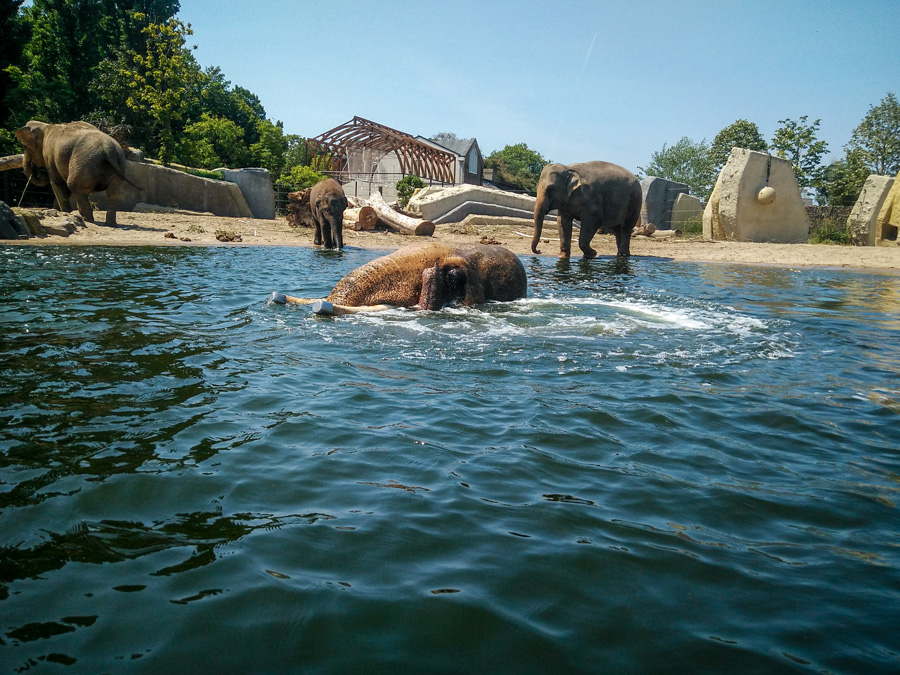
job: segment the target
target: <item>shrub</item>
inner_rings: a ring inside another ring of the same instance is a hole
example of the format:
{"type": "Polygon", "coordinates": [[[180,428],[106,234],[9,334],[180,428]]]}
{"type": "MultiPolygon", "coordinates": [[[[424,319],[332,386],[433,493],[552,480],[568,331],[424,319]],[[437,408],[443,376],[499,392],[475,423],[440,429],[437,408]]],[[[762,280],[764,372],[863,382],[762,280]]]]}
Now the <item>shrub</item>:
{"type": "Polygon", "coordinates": [[[290,171],[281,175],[278,182],[291,186],[295,190],[301,190],[310,187],[326,177],[308,166],[298,166],[292,166],[290,171]]]}
{"type": "Polygon", "coordinates": [[[839,223],[829,219],[825,219],[811,230],[809,236],[809,243],[816,244],[830,244],[851,245],[851,238],[845,223],[839,223]]]}
{"type": "Polygon", "coordinates": [[[399,205],[404,209],[408,205],[409,201],[417,188],[422,188],[426,186],[423,180],[417,176],[410,174],[399,180],[396,184],[399,205]]]}

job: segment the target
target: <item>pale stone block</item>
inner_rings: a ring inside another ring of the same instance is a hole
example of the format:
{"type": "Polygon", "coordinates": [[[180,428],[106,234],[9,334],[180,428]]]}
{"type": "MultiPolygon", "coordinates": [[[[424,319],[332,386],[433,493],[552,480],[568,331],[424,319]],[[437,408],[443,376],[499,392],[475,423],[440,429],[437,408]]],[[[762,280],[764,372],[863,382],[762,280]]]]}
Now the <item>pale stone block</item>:
{"type": "Polygon", "coordinates": [[[875,246],[878,232],[878,217],[884,205],[895,179],[888,176],[873,175],[868,177],[864,185],[847,221],[847,225],[853,244],[860,246],[875,246]]]}
{"type": "Polygon", "coordinates": [[[675,230],[687,222],[702,216],[704,209],[702,202],[697,197],[684,193],[679,193],[672,207],[672,212],[670,220],[670,227],[675,230]]]}
{"type": "Polygon", "coordinates": [[[704,235],[710,238],[753,242],[798,243],[807,241],[810,223],[790,161],[758,152],[740,148],[734,148],[720,174],[703,215],[704,235]],[[775,189],[774,201],[758,199],[759,191],[767,185],[775,189]]]}
{"type": "MultiPolygon", "coordinates": [[[[536,201],[534,197],[466,184],[446,188],[428,187],[415,194],[407,206],[407,211],[433,222],[439,222],[441,217],[468,202],[505,207],[511,211],[529,213],[533,214],[536,201]]],[[[502,215],[497,213],[486,213],[483,215],[502,215]]],[[[477,213],[477,209],[466,214],[477,213]]]]}
{"type": "Polygon", "coordinates": [[[877,221],[876,245],[897,245],[900,241],[898,234],[900,230],[900,173],[899,173],[888,193],[884,203],[879,213],[877,221]]]}

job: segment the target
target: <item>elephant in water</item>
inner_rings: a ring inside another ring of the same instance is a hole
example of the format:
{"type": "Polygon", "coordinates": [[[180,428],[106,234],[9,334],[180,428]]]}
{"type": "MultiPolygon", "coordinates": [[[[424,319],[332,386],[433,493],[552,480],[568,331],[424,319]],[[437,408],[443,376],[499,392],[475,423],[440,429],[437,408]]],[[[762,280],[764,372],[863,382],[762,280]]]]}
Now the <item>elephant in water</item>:
{"type": "Polygon", "coordinates": [[[537,254],[544,218],[550,210],[557,209],[560,235],[560,258],[570,257],[573,219],[579,220],[581,225],[578,243],[585,258],[594,258],[597,252],[589,245],[596,231],[615,233],[618,257],[630,256],[630,240],[633,229],[640,217],[642,194],[640,183],[632,173],[620,166],[608,162],[596,161],[569,165],[549,164],[543,168],[537,187],[537,195],[534,214],[534,231],[531,250],[537,254]]]}
{"type": "Polygon", "coordinates": [[[116,226],[116,208],[126,182],[131,184],[126,177],[126,160],[122,147],[112,138],[87,122],[73,122],[66,124],[51,124],[32,120],[15,132],[24,149],[24,171],[37,186],[44,186],[51,183],[60,211],[70,211],[70,199],[74,196],[78,210],[85,221],[93,222],[93,212],[88,195],[94,192],[106,191],[108,202],[105,225],[116,226]]]}
{"type": "Polygon", "coordinates": [[[313,311],[322,314],[339,314],[416,306],[425,310],[436,310],[455,301],[468,305],[480,304],[490,300],[509,301],[525,297],[527,289],[527,280],[524,267],[518,257],[507,249],[494,245],[451,246],[436,242],[409,244],[388,255],[376,259],[352,271],[339,281],[325,300],[298,298],[273,292],[271,300],[278,303],[313,304],[313,311]]]}

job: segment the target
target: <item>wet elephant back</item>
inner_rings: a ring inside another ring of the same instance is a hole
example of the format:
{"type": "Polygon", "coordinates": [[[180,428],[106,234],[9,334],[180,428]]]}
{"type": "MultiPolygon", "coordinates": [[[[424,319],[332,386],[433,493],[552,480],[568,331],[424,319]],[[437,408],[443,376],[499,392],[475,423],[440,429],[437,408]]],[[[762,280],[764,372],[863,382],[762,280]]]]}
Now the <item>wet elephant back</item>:
{"type": "Polygon", "coordinates": [[[376,259],[352,271],[337,283],[327,299],[333,303],[354,306],[382,304],[410,307],[418,304],[422,283],[422,273],[424,269],[431,267],[439,260],[453,252],[445,245],[433,242],[423,244],[413,244],[388,255],[376,259]]]}

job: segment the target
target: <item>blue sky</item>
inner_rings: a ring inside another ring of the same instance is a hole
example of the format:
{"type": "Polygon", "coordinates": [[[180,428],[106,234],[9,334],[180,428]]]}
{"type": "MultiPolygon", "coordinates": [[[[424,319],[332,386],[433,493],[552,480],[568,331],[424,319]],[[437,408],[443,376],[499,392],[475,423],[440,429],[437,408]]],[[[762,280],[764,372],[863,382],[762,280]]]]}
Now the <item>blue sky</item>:
{"type": "Polygon", "coordinates": [[[285,133],[314,136],[359,115],[418,136],[445,131],[477,139],[484,155],[522,141],[548,159],[565,163],[603,159],[634,170],[649,163],[652,153],[685,137],[711,141],[719,131],[741,117],[756,123],[768,142],[782,118],[821,118],[819,138],[829,143],[828,161],[840,158],[854,128],[889,91],[900,96],[897,46],[900,42],[900,0],[783,0],[771,3],[732,1],[580,1],[545,3],[448,0],[419,2],[247,0],[181,0],[179,18],[192,25],[196,57],[202,66],[218,65],[228,80],[257,94],[271,119],[283,121],[285,133]]]}

